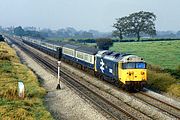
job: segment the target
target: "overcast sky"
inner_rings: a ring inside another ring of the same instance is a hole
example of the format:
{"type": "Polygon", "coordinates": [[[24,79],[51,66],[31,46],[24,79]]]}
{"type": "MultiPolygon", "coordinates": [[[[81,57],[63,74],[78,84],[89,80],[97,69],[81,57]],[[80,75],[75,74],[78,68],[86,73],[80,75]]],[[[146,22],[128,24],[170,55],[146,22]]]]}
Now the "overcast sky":
{"type": "Polygon", "coordinates": [[[16,26],[20,25],[24,27],[25,26],[33,26],[43,28],[47,28],[56,29],[68,27],[73,27],[79,30],[86,30],[93,29],[106,32],[108,31],[112,31],[112,26],[116,18],[122,17],[131,14],[129,13],[137,12],[142,10],[145,11],[149,11],[155,13],[157,17],[156,26],[157,30],[171,30],[175,31],[180,30],[180,0],[0,0],[0,26],[6,27],[9,26],[16,26]]]}

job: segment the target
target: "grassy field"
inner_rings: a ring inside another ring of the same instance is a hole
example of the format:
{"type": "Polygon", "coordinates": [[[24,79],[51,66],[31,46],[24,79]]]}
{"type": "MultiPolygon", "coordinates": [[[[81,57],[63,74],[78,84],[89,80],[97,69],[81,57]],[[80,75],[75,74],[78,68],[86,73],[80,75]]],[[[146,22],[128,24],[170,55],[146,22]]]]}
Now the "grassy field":
{"type": "Polygon", "coordinates": [[[21,64],[14,50],[7,45],[6,43],[0,42],[0,120],[13,120],[11,119],[22,120],[49,120],[53,119],[51,115],[46,109],[43,103],[43,98],[46,93],[45,89],[41,87],[35,74],[28,68],[25,65],[21,64]],[[25,86],[25,98],[21,100],[18,96],[17,89],[17,82],[18,80],[22,80],[24,82],[25,86]]]}
{"type": "Polygon", "coordinates": [[[178,41],[170,41],[152,42],[128,42],[114,43],[113,47],[112,47],[109,49],[114,51],[121,52],[125,52],[135,54],[144,58],[149,64],[158,65],[164,68],[175,69],[176,69],[179,64],[180,66],[180,40],[176,40],[178,41]]]}

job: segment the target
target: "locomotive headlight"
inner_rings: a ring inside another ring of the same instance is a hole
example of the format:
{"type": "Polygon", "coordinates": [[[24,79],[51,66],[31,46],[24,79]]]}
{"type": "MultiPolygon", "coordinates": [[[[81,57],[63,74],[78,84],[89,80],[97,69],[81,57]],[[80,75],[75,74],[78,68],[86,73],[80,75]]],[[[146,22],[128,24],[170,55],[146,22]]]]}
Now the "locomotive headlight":
{"type": "Polygon", "coordinates": [[[146,73],[142,71],[141,70],[141,75],[144,75],[146,73]]]}
{"type": "Polygon", "coordinates": [[[134,71],[129,71],[129,74],[134,74],[134,71]]]}
{"type": "Polygon", "coordinates": [[[126,74],[129,74],[130,76],[135,73],[134,72],[134,71],[130,71],[126,74]]]}

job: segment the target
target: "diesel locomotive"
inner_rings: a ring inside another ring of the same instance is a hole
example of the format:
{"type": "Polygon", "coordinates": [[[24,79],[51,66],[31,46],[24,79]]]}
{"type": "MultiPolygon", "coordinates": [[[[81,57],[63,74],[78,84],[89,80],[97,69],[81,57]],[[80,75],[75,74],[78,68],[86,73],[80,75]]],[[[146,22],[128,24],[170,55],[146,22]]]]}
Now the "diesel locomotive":
{"type": "Polygon", "coordinates": [[[60,55],[61,56],[63,61],[74,63],[78,65],[83,69],[87,69],[93,71],[94,75],[102,79],[119,84],[124,88],[128,90],[140,90],[146,85],[147,81],[147,74],[146,63],[143,58],[140,57],[135,55],[123,53],[117,53],[112,51],[106,50],[101,50],[93,48],[88,47],[69,44],[60,42],[56,43],[51,42],[43,42],[39,40],[25,37],[24,36],[22,41],[24,42],[24,43],[36,48],[58,59],[60,55]]]}

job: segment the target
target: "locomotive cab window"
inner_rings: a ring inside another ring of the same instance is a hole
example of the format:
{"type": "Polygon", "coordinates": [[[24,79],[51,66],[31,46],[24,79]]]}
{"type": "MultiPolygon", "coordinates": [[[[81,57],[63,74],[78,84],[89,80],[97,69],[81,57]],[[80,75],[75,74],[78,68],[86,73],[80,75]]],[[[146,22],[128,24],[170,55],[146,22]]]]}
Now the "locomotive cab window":
{"type": "Polygon", "coordinates": [[[140,63],[136,63],[136,68],[143,69],[147,68],[146,67],[146,64],[142,62],[138,62],[140,63]]]}
{"type": "Polygon", "coordinates": [[[145,69],[146,67],[146,63],[142,62],[131,62],[127,63],[123,63],[122,66],[123,69],[145,69]]]}

